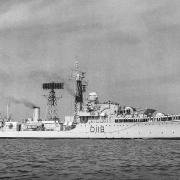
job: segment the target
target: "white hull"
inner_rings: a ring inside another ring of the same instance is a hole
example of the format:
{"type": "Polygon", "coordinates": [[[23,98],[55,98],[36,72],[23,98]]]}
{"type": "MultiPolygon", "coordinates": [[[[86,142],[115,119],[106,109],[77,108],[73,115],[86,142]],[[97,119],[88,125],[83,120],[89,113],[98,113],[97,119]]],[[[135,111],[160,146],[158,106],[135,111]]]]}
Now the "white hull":
{"type": "Polygon", "coordinates": [[[112,123],[94,123],[78,124],[74,129],[66,131],[4,131],[0,131],[0,138],[103,138],[157,138],[179,138],[180,140],[180,121],[166,121],[164,122],[161,121],[157,122],[149,122],[127,123],[118,123],[120,124],[112,123]]]}

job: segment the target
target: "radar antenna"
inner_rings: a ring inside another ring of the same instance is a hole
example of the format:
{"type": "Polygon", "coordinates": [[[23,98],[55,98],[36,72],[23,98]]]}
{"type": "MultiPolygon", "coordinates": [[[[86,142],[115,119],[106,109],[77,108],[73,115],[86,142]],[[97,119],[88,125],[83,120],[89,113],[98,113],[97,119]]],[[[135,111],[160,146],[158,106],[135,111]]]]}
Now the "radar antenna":
{"type": "Polygon", "coordinates": [[[44,91],[45,90],[49,90],[49,94],[47,96],[47,107],[46,120],[53,121],[51,120],[57,121],[55,120],[59,120],[57,110],[57,100],[61,98],[59,97],[57,97],[56,94],[55,90],[65,89],[64,88],[64,83],[59,83],[52,82],[48,83],[43,83],[42,87],[44,91]]]}
{"type": "Polygon", "coordinates": [[[77,112],[82,110],[83,100],[83,93],[86,91],[87,81],[84,80],[85,76],[85,72],[80,71],[79,68],[79,64],[77,60],[75,63],[75,69],[72,70],[72,74],[71,76],[74,80],[75,78],[75,91],[74,108],[74,123],[77,123],[78,114],[79,113],[77,112]]]}

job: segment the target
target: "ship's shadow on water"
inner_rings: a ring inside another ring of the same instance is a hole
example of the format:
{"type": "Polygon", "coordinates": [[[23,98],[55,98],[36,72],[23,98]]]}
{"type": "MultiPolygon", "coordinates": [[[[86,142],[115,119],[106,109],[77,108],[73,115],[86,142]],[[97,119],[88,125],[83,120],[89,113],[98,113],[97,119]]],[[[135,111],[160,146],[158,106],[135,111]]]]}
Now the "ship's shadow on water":
{"type": "Polygon", "coordinates": [[[76,179],[179,179],[180,175],[180,141],[176,140],[130,140],[120,139],[114,140],[86,139],[17,139],[0,139],[0,160],[1,158],[0,167],[0,179],[76,179]]]}

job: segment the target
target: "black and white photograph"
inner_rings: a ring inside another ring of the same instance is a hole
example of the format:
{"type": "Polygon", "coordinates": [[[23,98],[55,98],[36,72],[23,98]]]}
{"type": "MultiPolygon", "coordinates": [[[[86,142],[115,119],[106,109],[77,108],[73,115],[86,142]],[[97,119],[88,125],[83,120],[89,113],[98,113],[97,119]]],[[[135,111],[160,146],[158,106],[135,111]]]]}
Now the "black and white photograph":
{"type": "Polygon", "coordinates": [[[0,179],[7,180],[180,180],[180,175],[180,0],[0,0],[0,179]]]}

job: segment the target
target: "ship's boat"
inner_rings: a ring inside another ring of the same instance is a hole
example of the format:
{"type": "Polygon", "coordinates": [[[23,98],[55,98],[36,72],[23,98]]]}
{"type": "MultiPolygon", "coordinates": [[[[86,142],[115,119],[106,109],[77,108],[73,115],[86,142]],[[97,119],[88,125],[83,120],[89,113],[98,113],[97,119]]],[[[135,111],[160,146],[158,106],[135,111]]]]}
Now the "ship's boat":
{"type": "MultiPolygon", "coordinates": [[[[153,109],[148,108],[144,109],[138,109],[134,107],[128,106],[123,106],[118,103],[107,101],[103,103],[99,101],[98,93],[94,92],[89,93],[88,96],[87,101],[84,101],[83,94],[85,92],[87,84],[84,80],[85,74],[76,69],[75,74],[75,82],[76,84],[74,101],[75,103],[74,112],[74,116],[65,116],[64,120],[60,119],[55,116],[48,118],[50,119],[42,120],[40,117],[40,107],[34,107],[33,118],[28,119],[23,122],[14,122],[10,121],[0,120],[0,138],[163,138],[180,139],[180,115],[175,115],[165,114],[153,109]]],[[[62,88],[62,84],[58,84],[54,83],[45,84],[42,86],[46,89],[51,89],[49,98],[50,102],[51,108],[56,105],[54,88],[62,88]]]]}

